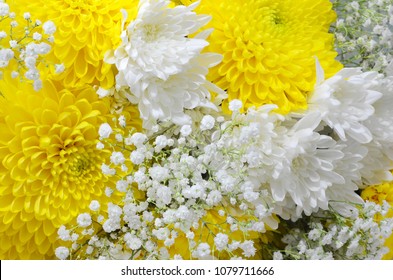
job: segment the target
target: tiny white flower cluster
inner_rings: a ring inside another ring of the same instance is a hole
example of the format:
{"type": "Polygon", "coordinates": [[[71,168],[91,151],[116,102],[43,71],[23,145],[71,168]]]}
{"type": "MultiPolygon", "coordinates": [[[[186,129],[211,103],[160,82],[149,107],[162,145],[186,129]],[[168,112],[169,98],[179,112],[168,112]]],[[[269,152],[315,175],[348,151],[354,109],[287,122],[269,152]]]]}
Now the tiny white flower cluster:
{"type": "Polygon", "coordinates": [[[378,215],[385,216],[391,207],[385,200],[382,206],[376,204],[372,202],[367,202],[356,210],[351,217],[343,216],[333,210],[326,212],[320,212],[308,218],[308,227],[304,228],[305,220],[298,224],[286,225],[291,229],[288,234],[284,236],[282,241],[287,244],[284,250],[274,252],[273,259],[304,259],[309,260],[326,259],[381,259],[383,255],[388,252],[388,248],[384,247],[384,241],[393,233],[393,218],[387,218],[379,222],[375,220],[378,215]]]}
{"type": "MultiPolygon", "coordinates": [[[[133,171],[126,176],[119,178],[115,189],[125,194],[121,206],[110,204],[106,210],[107,218],[99,220],[98,206],[93,201],[90,208],[94,210],[91,215],[84,213],[77,217],[77,226],[87,234],[91,229],[91,217],[102,225],[104,235],[96,237],[100,248],[96,248],[96,242],[89,242],[89,255],[93,258],[114,258],[119,255],[137,257],[141,254],[150,259],[175,257],[165,252],[180,238],[185,238],[193,258],[208,259],[215,257],[214,252],[228,252],[233,258],[252,257],[256,252],[253,240],[235,240],[229,239],[232,233],[239,231],[245,236],[250,236],[254,232],[265,233],[267,228],[278,228],[277,219],[272,216],[273,201],[269,190],[260,186],[254,174],[248,175],[248,166],[245,160],[246,154],[236,152],[240,145],[244,148],[255,140],[244,129],[241,137],[248,139],[243,143],[227,141],[235,134],[241,131],[242,123],[246,123],[245,116],[234,114],[233,119],[225,122],[222,117],[204,116],[199,122],[199,127],[171,125],[164,134],[160,133],[152,138],[140,132],[130,134],[122,138],[122,146],[109,139],[112,133],[118,130],[106,123],[101,126],[99,132],[103,145],[111,145],[115,150],[111,156],[109,165],[103,164],[102,171],[106,176],[116,176],[116,169],[128,162],[133,162],[133,171]],[[199,241],[197,230],[218,231],[209,245],[206,240],[199,241]],[[218,212],[223,222],[228,224],[228,229],[222,229],[220,224],[208,220],[209,211],[218,212]],[[114,250],[123,241],[128,247],[122,251],[114,250]],[[144,200],[136,199],[138,192],[144,192],[146,196],[144,200]],[[111,250],[103,250],[102,244],[107,244],[111,250]],[[125,156],[125,150],[130,150],[129,157],[125,156]],[[203,127],[203,135],[198,131],[203,127]]],[[[63,241],[71,241],[65,237],[65,228],[58,234],[63,241]]],[[[76,241],[73,246],[79,248],[76,241]]],[[[257,118],[257,111],[252,118],[257,118]]]]}
{"type": "Polygon", "coordinates": [[[10,74],[12,78],[26,79],[32,82],[35,90],[37,91],[42,88],[42,82],[40,78],[40,72],[37,67],[37,64],[42,61],[44,56],[50,52],[51,48],[50,44],[53,43],[54,39],[53,35],[56,30],[55,24],[51,21],[48,21],[43,24],[38,20],[33,21],[29,13],[25,13],[23,14],[25,26],[18,26],[15,13],[10,11],[9,5],[1,0],[0,5],[0,21],[9,21],[9,31],[4,30],[0,30],[0,68],[11,67],[13,71],[10,74]],[[35,31],[39,27],[43,26],[41,32],[35,31]]]}
{"type": "Polygon", "coordinates": [[[61,260],[64,260],[68,258],[69,254],[69,249],[63,246],[56,248],[55,253],[56,257],[61,260]]]}
{"type": "Polygon", "coordinates": [[[340,61],[347,67],[356,67],[360,66],[365,70],[383,71],[389,64],[393,58],[393,0],[346,1],[340,0],[332,0],[338,18],[332,30],[336,37],[336,50],[338,50],[340,61]]]}

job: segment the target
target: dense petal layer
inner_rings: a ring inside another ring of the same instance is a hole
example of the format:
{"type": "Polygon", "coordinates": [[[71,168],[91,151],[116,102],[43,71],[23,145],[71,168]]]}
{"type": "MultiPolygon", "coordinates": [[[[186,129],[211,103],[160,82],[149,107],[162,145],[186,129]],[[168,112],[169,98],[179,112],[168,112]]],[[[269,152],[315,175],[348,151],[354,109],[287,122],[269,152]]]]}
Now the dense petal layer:
{"type": "Polygon", "coordinates": [[[31,259],[52,258],[57,241],[57,228],[71,221],[81,212],[87,209],[92,199],[104,202],[108,199],[104,193],[106,186],[114,186],[115,183],[102,174],[100,167],[102,163],[108,161],[111,151],[105,149],[97,151],[98,131],[99,125],[111,118],[109,112],[110,104],[99,99],[94,89],[88,86],[74,91],[63,89],[60,84],[45,81],[43,90],[36,92],[27,84],[2,80],[0,84],[0,91],[4,94],[0,98],[0,228],[0,259],[31,259]]]}
{"type": "MultiPolygon", "coordinates": [[[[280,113],[287,113],[294,110],[307,108],[307,95],[313,89],[316,77],[315,70],[315,55],[319,60],[329,77],[338,71],[341,67],[340,63],[335,61],[336,53],[333,49],[333,35],[328,33],[329,26],[335,19],[335,14],[332,9],[332,4],[327,0],[307,0],[303,1],[287,0],[259,0],[241,1],[225,0],[215,1],[203,0],[197,11],[201,13],[211,15],[212,19],[208,26],[215,28],[209,39],[208,51],[219,53],[224,55],[222,63],[213,68],[209,75],[210,79],[220,87],[228,92],[229,100],[236,99],[242,100],[245,107],[258,106],[268,103],[278,104],[280,113]]],[[[190,0],[183,3],[188,4],[190,0]]]]}

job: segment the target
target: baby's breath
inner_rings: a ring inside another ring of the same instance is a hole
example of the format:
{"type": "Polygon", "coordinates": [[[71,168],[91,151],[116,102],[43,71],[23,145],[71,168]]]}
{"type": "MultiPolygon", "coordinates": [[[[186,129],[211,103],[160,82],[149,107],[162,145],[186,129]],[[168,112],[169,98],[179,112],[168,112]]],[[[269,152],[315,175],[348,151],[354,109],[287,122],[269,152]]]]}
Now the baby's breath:
{"type": "Polygon", "coordinates": [[[389,249],[384,246],[385,239],[392,234],[393,228],[393,219],[389,218],[379,223],[375,218],[383,212],[380,206],[372,202],[367,202],[363,205],[357,205],[357,211],[351,216],[344,216],[338,213],[333,209],[326,211],[322,211],[302,220],[297,223],[287,223],[286,226],[290,232],[282,238],[283,242],[287,244],[284,250],[273,252],[273,259],[339,259],[343,260],[348,259],[381,259],[383,255],[387,253],[389,249]]]}
{"type": "Polygon", "coordinates": [[[365,70],[373,70],[383,72],[393,58],[393,0],[370,0],[352,1],[332,0],[338,18],[331,31],[335,34],[336,40],[336,48],[339,53],[339,60],[347,67],[361,67],[365,70]]]}
{"type": "Polygon", "coordinates": [[[39,91],[42,87],[42,83],[40,79],[40,71],[37,66],[40,64],[48,66],[43,57],[50,52],[53,41],[51,38],[55,28],[52,22],[44,22],[44,30],[39,29],[40,21],[32,19],[30,13],[26,12],[23,15],[23,22],[14,21],[15,13],[10,12],[8,4],[4,2],[0,2],[0,21],[4,27],[4,22],[8,23],[8,30],[1,30],[0,35],[0,69],[5,68],[11,73],[11,77],[31,81],[35,90],[39,91]]]}

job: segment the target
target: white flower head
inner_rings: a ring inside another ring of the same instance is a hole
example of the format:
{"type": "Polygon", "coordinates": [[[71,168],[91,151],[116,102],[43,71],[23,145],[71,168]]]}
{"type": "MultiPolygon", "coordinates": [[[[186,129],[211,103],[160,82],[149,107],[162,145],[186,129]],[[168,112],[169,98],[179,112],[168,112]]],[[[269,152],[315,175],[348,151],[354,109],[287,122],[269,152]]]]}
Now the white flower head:
{"type": "Polygon", "coordinates": [[[104,163],[102,163],[101,168],[102,173],[105,175],[114,175],[116,174],[116,170],[112,168],[111,168],[107,165],[104,163]]]}
{"type": "Polygon", "coordinates": [[[112,154],[110,158],[111,162],[116,165],[120,165],[124,163],[125,159],[125,158],[122,152],[118,152],[114,151],[116,152],[112,152],[112,154]]]}
{"type": "Polygon", "coordinates": [[[337,142],[337,146],[343,153],[343,158],[336,162],[335,171],[344,178],[345,182],[337,184],[337,183],[332,184],[326,191],[327,200],[332,201],[345,201],[349,203],[337,203],[331,202],[330,204],[335,210],[344,215],[355,209],[354,208],[354,204],[359,204],[364,203],[362,199],[356,192],[361,184],[361,171],[364,167],[363,161],[368,153],[368,148],[352,139],[348,139],[345,143],[341,140],[337,142]]]}
{"type": "Polygon", "coordinates": [[[218,233],[215,237],[214,239],[214,243],[218,251],[221,251],[227,247],[229,238],[228,239],[228,235],[222,233],[218,233]]]}
{"type": "Polygon", "coordinates": [[[19,76],[19,72],[15,71],[12,71],[11,74],[11,76],[13,79],[18,77],[19,76]]]}
{"type": "Polygon", "coordinates": [[[38,70],[34,68],[32,68],[27,71],[26,71],[24,76],[29,80],[30,80],[34,81],[39,79],[40,75],[38,70]]]}
{"type": "Polygon", "coordinates": [[[213,117],[209,115],[206,115],[202,118],[200,127],[201,131],[208,130],[212,129],[213,128],[215,123],[215,119],[213,117]]]}
{"type": "Polygon", "coordinates": [[[130,139],[130,142],[137,147],[139,147],[143,145],[147,140],[148,139],[146,135],[138,132],[132,135],[130,139]]]}
{"type": "Polygon", "coordinates": [[[56,26],[55,25],[52,21],[49,20],[45,22],[42,27],[45,34],[50,35],[54,34],[56,30],[56,26]]]}
{"type": "Polygon", "coordinates": [[[42,34],[38,33],[39,32],[34,32],[33,35],[33,40],[38,41],[40,41],[42,38],[42,34]]]}
{"type": "Polygon", "coordinates": [[[365,145],[369,152],[362,162],[364,167],[361,171],[364,181],[369,185],[378,184],[384,181],[389,181],[393,180],[392,174],[390,171],[393,167],[393,124],[393,115],[392,111],[393,105],[393,77],[387,77],[387,78],[380,80],[378,84],[372,88],[377,91],[383,93],[383,96],[373,104],[375,111],[373,115],[364,122],[364,124],[369,130],[373,136],[373,140],[365,145]]]}
{"type": "Polygon", "coordinates": [[[289,213],[292,219],[297,219],[304,212],[309,215],[321,208],[326,210],[328,206],[328,201],[326,197],[326,189],[330,187],[335,183],[340,184],[345,183],[344,178],[335,171],[335,165],[344,155],[331,137],[325,135],[321,135],[313,130],[319,125],[321,119],[318,113],[310,113],[297,122],[287,133],[288,134],[283,144],[285,148],[286,152],[283,158],[283,168],[279,174],[270,180],[271,191],[274,199],[277,201],[277,205],[281,205],[285,208],[290,208],[289,213]]]}
{"type": "Polygon", "coordinates": [[[120,180],[116,182],[116,189],[120,192],[121,192],[125,193],[127,190],[129,184],[128,183],[126,180],[120,180]]]}
{"type": "Polygon", "coordinates": [[[129,40],[129,44],[126,49],[129,56],[142,71],[160,79],[166,80],[172,75],[182,72],[189,62],[200,53],[203,48],[209,44],[206,41],[197,37],[191,38],[187,38],[186,36],[195,32],[210,20],[210,16],[198,15],[192,10],[198,5],[194,4],[187,7],[183,6],[169,7],[170,1],[164,0],[141,0],[138,14],[136,19],[130,23],[126,29],[126,33],[128,37],[123,39],[129,40]]]}
{"type": "Polygon", "coordinates": [[[112,131],[113,131],[111,127],[108,123],[105,123],[100,125],[98,133],[99,133],[100,137],[100,138],[104,139],[109,137],[111,135],[112,131]]]}
{"type": "Polygon", "coordinates": [[[98,211],[100,208],[100,204],[97,200],[93,200],[93,202],[92,200],[89,206],[89,209],[93,211],[98,211]]]}
{"type": "Polygon", "coordinates": [[[210,256],[211,250],[209,244],[205,243],[200,243],[196,249],[192,252],[193,257],[200,259],[209,259],[211,255],[210,256]]]}
{"type": "Polygon", "coordinates": [[[29,20],[31,18],[31,14],[29,12],[25,12],[23,15],[23,17],[25,20],[29,20]]]}
{"type": "Polygon", "coordinates": [[[168,228],[160,228],[156,230],[154,230],[152,231],[153,235],[157,237],[158,240],[164,240],[169,237],[169,235],[170,233],[168,228]]]}
{"type": "Polygon", "coordinates": [[[69,254],[69,249],[63,246],[59,246],[61,247],[57,247],[55,251],[55,254],[58,259],[64,260],[68,258],[69,254]]]}
{"type": "Polygon", "coordinates": [[[11,48],[15,48],[18,47],[18,42],[15,40],[11,40],[10,39],[9,44],[11,48]]]}
{"type": "Polygon", "coordinates": [[[106,58],[106,62],[115,64],[119,72],[116,78],[117,86],[129,88],[131,93],[126,95],[130,102],[138,105],[144,128],[152,129],[158,121],[170,121],[178,125],[191,124],[191,119],[183,110],[201,107],[217,108],[210,101],[210,91],[214,91],[222,95],[223,91],[209,82],[205,78],[209,68],[218,64],[221,60],[221,55],[209,53],[200,53],[208,44],[205,39],[206,32],[192,36],[187,36],[194,33],[209,21],[210,17],[203,15],[197,15],[193,10],[198,3],[185,6],[180,5],[173,8],[168,7],[170,1],[141,0],[137,18],[128,25],[122,36],[122,45],[106,58]]]}
{"type": "Polygon", "coordinates": [[[51,48],[51,46],[49,44],[41,42],[42,43],[37,44],[35,48],[36,53],[42,55],[48,54],[51,48]]]}
{"type": "Polygon", "coordinates": [[[256,247],[255,249],[253,241],[247,240],[249,241],[243,241],[245,242],[241,243],[239,247],[243,250],[243,254],[245,257],[249,257],[254,256],[256,252],[256,247]]]}
{"type": "Polygon", "coordinates": [[[164,181],[169,178],[170,174],[168,169],[160,166],[154,166],[149,169],[149,173],[153,180],[157,181],[158,182],[164,181]]]}
{"type": "Polygon", "coordinates": [[[9,5],[7,3],[1,2],[0,3],[0,16],[4,17],[9,15],[9,10],[10,12],[9,5]]]}
{"type": "Polygon", "coordinates": [[[380,92],[370,89],[377,81],[381,77],[375,72],[370,72],[362,73],[360,69],[356,68],[345,68],[340,71],[334,76],[323,82],[323,70],[317,61],[318,83],[308,102],[310,111],[316,111],[321,112],[323,121],[336,132],[340,139],[346,141],[348,136],[361,143],[369,143],[372,139],[372,135],[369,129],[362,123],[375,113],[372,104],[382,96],[380,92]]]}
{"type": "Polygon", "coordinates": [[[60,239],[64,241],[69,241],[71,238],[69,229],[68,231],[64,225],[63,225],[58,229],[57,234],[58,234],[60,239]]]}
{"type": "Polygon", "coordinates": [[[142,245],[142,240],[134,235],[130,234],[131,233],[126,233],[124,237],[124,239],[126,242],[128,246],[131,250],[135,250],[139,249],[142,245]]]}
{"type": "Polygon", "coordinates": [[[5,67],[6,67],[11,59],[14,58],[14,53],[11,49],[5,48],[0,50],[0,68],[5,67]]]}
{"type": "Polygon", "coordinates": [[[63,73],[65,68],[63,63],[59,64],[55,64],[55,73],[58,74],[63,73]]]}
{"type": "Polygon", "coordinates": [[[139,150],[138,149],[133,151],[132,150],[130,157],[131,162],[137,165],[142,164],[144,162],[145,158],[145,154],[139,150]]]}
{"type": "Polygon", "coordinates": [[[0,39],[3,39],[7,37],[7,33],[4,31],[0,31],[0,39]]]}
{"type": "Polygon", "coordinates": [[[183,125],[180,130],[181,135],[184,137],[185,137],[189,136],[192,132],[192,127],[189,125],[183,125]]]}
{"type": "Polygon", "coordinates": [[[233,112],[237,112],[241,109],[243,105],[241,100],[235,99],[229,102],[229,110],[231,110],[233,112]]]}
{"type": "Polygon", "coordinates": [[[77,222],[80,227],[87,227],[91,225],[92,223],[92,219],[90,215],[91,214],[85,213],[81,213],[83,214],[79,214],[77,218],[77,222]]]}
{"type": "Polygon", "coordinates": [[[98,142],[96,145],[96,148],[99,150],[101,150],[105,148],[105,146],[102,142],[98,142]]]}

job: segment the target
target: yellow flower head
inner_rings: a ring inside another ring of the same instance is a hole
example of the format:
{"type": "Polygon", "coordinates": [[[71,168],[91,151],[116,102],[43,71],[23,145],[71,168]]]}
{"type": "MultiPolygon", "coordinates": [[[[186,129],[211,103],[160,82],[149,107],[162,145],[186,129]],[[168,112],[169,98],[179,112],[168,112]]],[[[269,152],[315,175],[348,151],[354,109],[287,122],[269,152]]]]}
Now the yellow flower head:
{"type": "Polygon", "coordinates": [[[42,90],[36,93],[28,83],[20,83],[16,80],[0,82],[0,120],[0,259],[31,259],[52,258],[57,240],[57,229],[63,224],[67,224],[79,214],[87,210],[91,200],[97,200],[104,204],[109,200],[104,193],[107,186],[114,188],[116,177],[105,177],[101,171],[101,164],[108,161],[111,153],[108,149],[98,150],[96,146],[98,141],[98,129],[101,123],[108,122],[110,103],[99,99],[94,89],[90,87],[85,87],[79,90],[71,91],[62,88],[53,82],[46,81],[42,90]]]}
{"type": "Polygon", "coordinates": [[[136,16],[138,5],[138,0],[87,0],[83,1],[77,0],[38,0],[34,1],[28,0],[14,0],[13,5],[22,12],[29,11],[34,18],[38,18],[43,22],[47,20],[53,21],[56,25],[55,40],[52,53],[52,63],[63,63],[65,67],[65,71],[59,75],[54,75],[54,79],[58,80],[63,82],[64,86],[68,88],[88,84],[100,85],[105,88],[109,88],[113,86],[115,73],[111,65],[105,64],[103,61],[104,55],[107,51],[115,48],[120,42],[122,16],[121,9],[125,9],[129,15],[128,19],[130,20],[136,16]]]}
{"type": "MultiPolygon", "coordinates": [[[[307,108],[307,94],[313,89],[316,78],[315,61],[317,56],[328,78],[341,68],[341,64],[334,60],[337,54],[333,49],[333,35],[328,32],[329,26],[335,19],[335,14],[329,0],[253,0],[246,1],[238,0],[203,0],[197,10],[201,13],[211,15],[212,19],[208,26],[215,29],[208,39],[210,45],[206,50],[224,55],[222,63],[211,69],[209,76],[212,81],[228,92],[229,100],[236,99],[242,100],[246,108],[271,103],[278,104],[280,113],[287,113],[294,110],[307,108]]],[[[189,0],[182,0],[183,4],[189,4],[189,0]]]]}
{"type": "MultiPolygon", "coordinates": [[[[378,204],[382,204],[383,200],[387,201],[393,208],[393,182],[386,182],[379,185],[371,186],[364,189],[361,194],[362,198],[368,201],[372,201],[378,204]]],[[[393,234],[385,241],[385,246],[391,250],[385,255],[384,255],[383,259],[393,259],[393,234]]],[[[393,210],[390,210],[385,218],[389,218],[393,217],[393,210]]]]}

